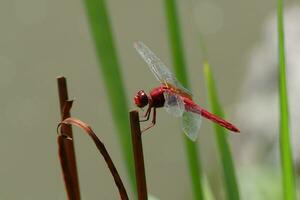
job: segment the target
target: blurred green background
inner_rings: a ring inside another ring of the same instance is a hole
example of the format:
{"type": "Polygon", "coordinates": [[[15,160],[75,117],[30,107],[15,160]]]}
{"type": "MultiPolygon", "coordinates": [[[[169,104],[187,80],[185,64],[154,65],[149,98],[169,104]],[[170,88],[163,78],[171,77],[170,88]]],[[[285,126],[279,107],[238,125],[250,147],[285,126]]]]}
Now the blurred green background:
{"type": "MultiPolygon", "coordinates": [[[[0,119],[1,123],[0,150],[1,165],[0,170],[0,199],[20,199],[24,200],[39,199],[66,199],[57,153],[56,134],[56,126],[60,119],[56,80],[57,76],[63,75],[67,77],[70,97],[76,99],[71,114],[90,124],[107,147],[129,191],[130,187],[120,149],[119,141],[111,115],[105,89],[100,75],[92,38],[89,32],[83,1],[33,0],[1,0],[0,5],[0,87],[1,91],[0,106],[0,119]]],[[[185,54],[193,92],[197,103],[208,109],[206,89],[203,74],[203,58],[199,43],[200,34],[206,46],[209,60],[214,72],[220,100],[224,108],[228,120],[243,127],[248,119],[244,112],[244,119],[238,113],[241,99],[247,99],[254,93],[248,93],[243,86],[252,66],[253,50],[262,43],[264,30],[276,10],[276,1],[236,1],[188,0],[177,2],[183,35],[185,54]]],[[[141,89],[148,91],[159,84],[134,49],[133,41],[140,40],[146,43],[171,69],[171,64],[164,10],[162,1],[131,1],[109,0],[107,4],[128,99],[132,99],[136,92],[141,89]]],[[[162,110],[158,112],[157,126],[144,135],[144,153],[149,193],[161,199],[192,199],[192,195],[181,134],[177,120],[162,110]]],[[[232,135],[230,139],[234,148],[234,159],[243,199],[264,199],[260,196],[254,198],[252,192],[258,192],[256,186],[262,185],[259,190],[269,194],[269,190],[275,190],[274,195],[280,193],[280,168],[278,164],[278,153],[267,139],[276,143],[276,135],[273,139],[268,136],[253,139],[253,129],[246,127],[242,135],[232,135]],[[256,139],[264,151],[273,153],[265,154],[260,152],[253,153],[247,163],[247,153],[255,143],[256,139]],[[247,144],[249,137],[253,143],[247,144]],[[270,154],[273,161],[268,161],[270,154]],[[248,147],[244,151],[243,144],[248,147]],[[270,188],[264,189],[269,184],[270,188]]],[[[102,158],[100,158],[90,139],[75,129],[75,143],[82,199],[119,199],[118,194],[112,178],[102,158]]],[[[213,180],[215,185],[212,189],[215,193],[222,193],[220,179],[220,164],[216,155],[216,149],[211,122],[204,120],[198,141],[205,175],[213,180]]],[[[295,0],[288,0],[286,6],[299,8],[295,0]]],[[[130,100],[130,109],[135,107],[130,100]]],[[[248,118],[256,116],[250,114],[248,118]]],[[[278,126],[276,121],[274,127],[278,126]]]]}

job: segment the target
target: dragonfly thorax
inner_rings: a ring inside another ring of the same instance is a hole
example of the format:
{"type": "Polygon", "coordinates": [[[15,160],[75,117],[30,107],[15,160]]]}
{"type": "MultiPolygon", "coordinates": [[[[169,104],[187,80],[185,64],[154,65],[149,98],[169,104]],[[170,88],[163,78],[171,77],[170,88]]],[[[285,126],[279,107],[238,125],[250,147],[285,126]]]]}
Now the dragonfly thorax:
{"type": "Polygon", "coordinates": [[[134,98],[134,102],[136,105],[137,106],[141,108],[145,107],[149,102],[149,99],[146,93],[142,90],[140,90],[136,95],[134,98]]]}

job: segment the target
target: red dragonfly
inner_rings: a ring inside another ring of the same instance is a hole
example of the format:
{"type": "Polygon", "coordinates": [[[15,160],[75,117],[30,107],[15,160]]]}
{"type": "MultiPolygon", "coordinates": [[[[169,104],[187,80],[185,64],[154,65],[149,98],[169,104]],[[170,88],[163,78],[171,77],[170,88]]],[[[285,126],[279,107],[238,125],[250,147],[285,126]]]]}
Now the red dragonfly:
{"type": "Polygon", "coordinates": [[[192,100],[192,96],[191,92],[182,86],[171,72],[166,66],[146,45],[141,42],[137,42],[133,44],[135,48],[144,60],[148,65],[151,71],[154,75],[161,84],[160,86],[155,88],[150,91],[150,95],[148,95],[142,90],[139,91],[134,98],[134,102],[138,107],[142,108],[148,105],[148,108],[145,113],[143,121],[148,121],[150,117],[151,112],[153,109],[153,115],[151,124],[142,131],[145,131],[154,126],[156,122],[156,108],[164,107],[166,111],[176,117],[181,117],[181,125],[184,132],[193,142],[197,139],[198,134],[201,124],[201,118],[204,117],[234,132],[240,132],[238,128],[237,128],[232,124],[207,111],[198,105],[192,100]]]}

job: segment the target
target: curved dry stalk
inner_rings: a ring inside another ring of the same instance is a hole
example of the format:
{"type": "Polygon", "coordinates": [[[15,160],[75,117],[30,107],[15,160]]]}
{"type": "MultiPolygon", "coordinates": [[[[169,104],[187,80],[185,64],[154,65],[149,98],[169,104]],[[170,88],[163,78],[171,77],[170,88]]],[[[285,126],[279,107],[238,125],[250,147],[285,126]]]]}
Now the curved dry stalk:
{"type": "MultiPolygon", "coordinates": [[[[120,196],[122,200],[128,200],[128,196],[122,181],[112,160],[104,145],[96,135],[90,126],[87,124],[78,119],[71,117],[65,119],[58,125],[57,130],[59,134],[58,135],[58,142],[60,142],[64,140],[72,140],[72,138],[69,138],[63,131],[65,126],[74,125],[84,130],[86,134],[88,134],[92,139],[103,157],[114,179],[115,183],[118,188],[120,196]],[[60,131],[59,133],[59,129],[60,127],[60,131]]],[[[63,149],[59,149],[60,159],[61,159],[61,163],[67,165],[61,167],[66,167],[69,165],[68,164],[64,162],[64,158],[62,157],[64,154],[63,149]]],[[[68,178],[64,176],[66,182],[67,180],[68,182],[68,178]]]]}

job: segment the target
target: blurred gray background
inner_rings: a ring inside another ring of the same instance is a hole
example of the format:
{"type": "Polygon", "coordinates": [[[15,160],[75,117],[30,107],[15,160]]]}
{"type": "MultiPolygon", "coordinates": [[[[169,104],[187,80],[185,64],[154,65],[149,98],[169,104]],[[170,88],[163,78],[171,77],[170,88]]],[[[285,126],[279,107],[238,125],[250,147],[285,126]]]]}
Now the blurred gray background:
{"type": "MultiPolygon", "coordinates": [[[[129,190],[130,187],[121,155],[118,138],[110,113],[108,101],[94,50],[93,42],[89,32],[83,1],[33,0],[0,0],[0,89],[1,93],[0,104],[0,119],[1,123],[0,148],[1,165],[0,170],[0,199],[34,200],[38,199],[51,200],[57,199],[62,200],[66,197],[57,154],[56,127],[60,119],[57,91],[56,77],[62,75],[67,77],[70,97],[76,99],[71,114],[90,124],[106,146],[129,190]]],[[[240,126],[247,121],[247,112],[242,115],[235,114],[241,99],[248,99],[246,91],[241,92],[251,66],[253,48],[261,42],[266,20],[272,16],[276,8],[275,1],[239,1],[195,0],[181,1],[177,0],[178,4],[186,58],[196,102],[209,110],[202,66],[203,57],[199,43],[200,33],[206,45],[218,88],[219,96],[226,113],[227,119],[240,126]]],[[[171,68],[171,61],[166,28],[163,0],[145,1],[132,0],[128,1],[110,0],[107,4],[109,12],[130,106],[134,108],[132,98],[139,89],[147,91],[158,84],[146,65],[135,51],[132,45],[135,40],[142,40],[171,68]]],[[[149,193],[161,199],[192,199],[192,195],[182,139],[177,119],[173,118],[163,111],[158,111],[158,124],[144,136],[144,153],[149,193]],[[164,132],[170,135],[160,135],[164,132]]],[[[74,133],[82,199],[86,200],[101,199],[118,199],[118,193],[111,176],[103,160],[99,155],[90,139],[75,128],[74,133]]],[[[214,178],[213,191],[222,184],[218,178],[220,164],[216,156],[214,136],[211,122],[204,120],[199,140],[202,163],[208,176],[214,178]]],[[[264,165],[264,157],[256,160],[254,155],[253,162],[240,162],[240,154],[243,150],[243,142],[247,141],[246,134],[251,135],[251,128],[238,140],[239,134],[232,137],[236,152],[235,162],[240,181],[240,185],[245,182],[243,172],[244,167],[264,165]]],[[[288,0],[286,6],[294,6],[296,1],[288,0]]],[[[243,189],[242,194],[247,196],[243,189]]]]}

